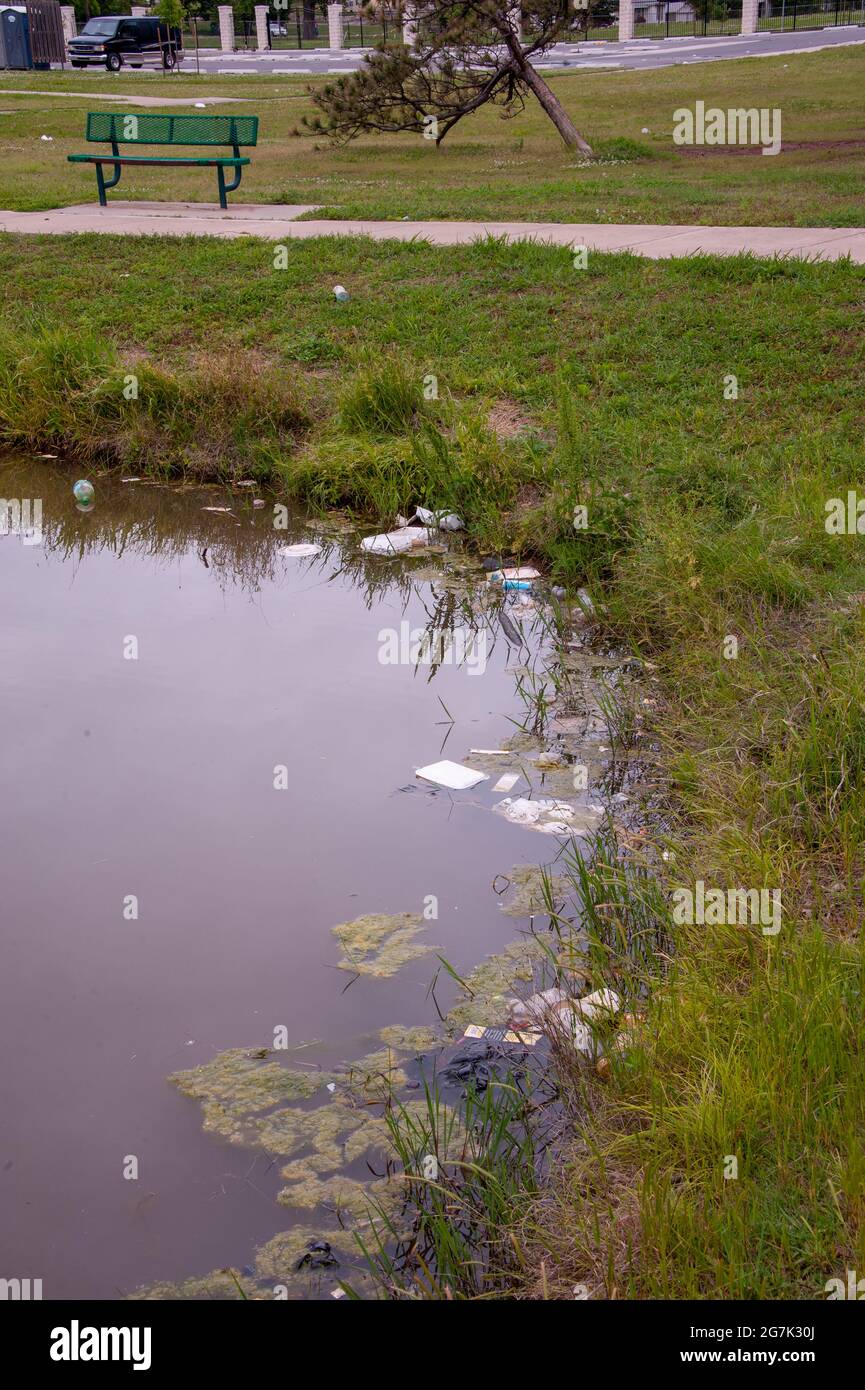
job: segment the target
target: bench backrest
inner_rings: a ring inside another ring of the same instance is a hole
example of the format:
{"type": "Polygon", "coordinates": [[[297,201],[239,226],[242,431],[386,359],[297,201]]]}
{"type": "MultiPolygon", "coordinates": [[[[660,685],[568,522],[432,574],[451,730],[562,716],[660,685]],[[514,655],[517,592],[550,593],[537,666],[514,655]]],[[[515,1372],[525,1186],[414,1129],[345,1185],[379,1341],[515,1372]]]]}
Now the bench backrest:
{"type": "Polygon", "coordinates": [[[118,144],[183,145],[209,146],[214,145],[255,146],[257,142],[258,116],[227,115],[205,116],[132,113],[113,113],[101,111],[88,113],[86,139],[91,142],[112,142],[118,144]]]}

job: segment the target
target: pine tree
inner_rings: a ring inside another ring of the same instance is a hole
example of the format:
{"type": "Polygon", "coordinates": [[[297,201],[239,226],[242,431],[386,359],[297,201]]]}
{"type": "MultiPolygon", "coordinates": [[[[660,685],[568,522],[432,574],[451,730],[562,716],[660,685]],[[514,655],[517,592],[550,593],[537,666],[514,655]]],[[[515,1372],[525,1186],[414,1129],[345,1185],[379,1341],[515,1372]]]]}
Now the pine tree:
{"type": "Polygon", "coordinates": [[[417,43],[414,47],[378,48],[368,55],[360,69],[310,94],[321,115],[302,121],[306,130],[345,142],[364,132],[423,132],[439,144],[461,119],[490,102],[508,119],[523,111],[528,95],[534,96],[555,126],[566,145],[591,158],[593,151],[532,62],[579,24],[572,0],[422,0],[404,8],[417,27],[417,43]]]}

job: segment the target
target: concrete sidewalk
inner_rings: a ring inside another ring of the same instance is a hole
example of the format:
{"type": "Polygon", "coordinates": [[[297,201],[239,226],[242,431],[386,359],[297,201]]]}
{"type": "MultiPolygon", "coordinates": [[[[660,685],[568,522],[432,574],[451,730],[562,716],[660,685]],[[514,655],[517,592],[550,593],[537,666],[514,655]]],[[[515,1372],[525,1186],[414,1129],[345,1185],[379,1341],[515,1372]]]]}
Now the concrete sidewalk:
{"type": "Polygon", "coordinates": [[[503,237],[510,241],[531,240],[569,247],[582,246],[598,251],[630,251],[653,260],[697,254],[732,255],[747,252],[763,257],[778,255],[835,260],[849,255],[855,263],[865,264],[865,228],[834,229],[828,228],[719,227],[500,222],[295,220],[317,208],[298,205],[235,204],[224,212],[214,203],[127,203],[117,200],[104,209],[93,203],[39,212],[0,211],[0,231],[51,235],[92,232],[129,235],[203,235],[227,238],[250,236],[276,241],[323,236],[365,236],[380,240],[425,240],[436,245],[465,244],[488,236],[503,237]]]}

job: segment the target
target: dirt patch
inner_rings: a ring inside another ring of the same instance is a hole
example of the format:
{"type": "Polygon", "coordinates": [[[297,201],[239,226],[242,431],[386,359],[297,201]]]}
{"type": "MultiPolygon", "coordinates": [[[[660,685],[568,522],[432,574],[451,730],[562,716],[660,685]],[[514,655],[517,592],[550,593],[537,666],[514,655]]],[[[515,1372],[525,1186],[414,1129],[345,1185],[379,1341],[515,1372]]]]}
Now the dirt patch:
{"type": "Polygon", "coordinates": [[[509,439],[524,431],[534,428],[534,421],[522,411],[515,401],[503,399],[494,404],[489,410],[487,418],[488,427],[500,438],[509,439]]]}
{"type": "MultiPolygon", "coordinates": [[[[674,153],[689,158],[697,158],[717,156],[762,156],[764,146],[753,145],[674,146],[674,153]]],[[[865,152],[865,139],[838,140],[783,141],[779,153],[790,153],[805,150],[853,152],[858,151],[865,152]]]]}

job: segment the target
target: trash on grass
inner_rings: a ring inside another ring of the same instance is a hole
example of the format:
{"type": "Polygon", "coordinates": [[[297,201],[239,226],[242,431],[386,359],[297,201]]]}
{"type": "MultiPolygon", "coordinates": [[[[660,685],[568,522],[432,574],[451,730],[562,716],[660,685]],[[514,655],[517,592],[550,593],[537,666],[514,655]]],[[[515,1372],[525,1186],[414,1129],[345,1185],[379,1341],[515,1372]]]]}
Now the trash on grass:
{"type": "Polygon", "coordinates": [[[588,591],[584,588],[577,589],[576,598],[584,620],[594,617],[595,613],[595,605],[588,591]]]}
{"type": "Polygon", "coordinates": [[[517,588],[525,590],[530,589],[535,581],[542,577],[539,571],[532,567],[513,567],[495,570],[490,575],[490,583],[500,584],[506,589],[513,589],[517,588]]]}
{"type": "Polygon", "coordinates": [[[574,1005],[584,1019],[593,1019],[605,1014],[609,1016],[617,1014],[621,1008],[621,1001],[619,997],[613,990],[606,988],[595,991],[589,995],[576,1001],[574,1005]]]}
{"type": "Polygon", "coordinates": [[[508,1011],[508,1023],[515,1028],[537,1027],[542,1024],[551,1010],[564,1003],[572,1003],[572,996],[560,988],[554,987],[538,993],[525,1000],[514,997],[507,999],[508,1011]]]}
{"type": "Polygon", "coordinates": [[[621,1003],[618,995],[610,989],[599,989],[579,1000],[560,987],[553,987],[525,999],[511,998],[507,1000],[509,1025],[515,1029],[539,1029],[546,1034],[566,1039],[577,1051],[587,1056],[597,1057],[601,1049],[593,1030],[594,1023],[605,1016],[609,1020],[620,1011],[621,1003]]]}
{"type": "Polygon", "coordinates": [[[416,770],[416,776],[428,781],[456,790],[463,790],[471,788],[488,779],[488,775],[449,760],[443,760],[416,770]]]}
{"type": "Polygon", "coordinates": [[[350,298],[350,294],[344,286],[340,285],[336,285],[333,290],[333,293],[338,302],[347,302],[350,298]]]}
{"type": "Polygon", "coordinates": [[[418,506],[414,514],[424,525],[437,527],[442,530],[456,531],[464,528],[464,523],[456,514],[439,511],[438,512],[418,506]]]}
{"type": "Polygon", "coordinates": [[[529,1026],[541,1030],[548,1036],[567,1039],[577,1051],[586,1055],[596,1055],[598,1050],[591,1028],[578,1014],[578,1001],[561,988],[552,988],[535,995],[526,1001],[509,999],[509,1020],[517,1027],[529,1026]]]}

